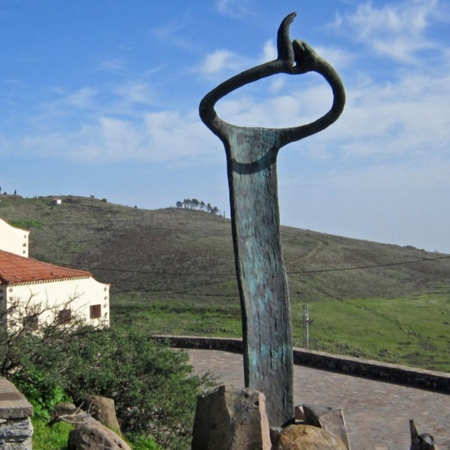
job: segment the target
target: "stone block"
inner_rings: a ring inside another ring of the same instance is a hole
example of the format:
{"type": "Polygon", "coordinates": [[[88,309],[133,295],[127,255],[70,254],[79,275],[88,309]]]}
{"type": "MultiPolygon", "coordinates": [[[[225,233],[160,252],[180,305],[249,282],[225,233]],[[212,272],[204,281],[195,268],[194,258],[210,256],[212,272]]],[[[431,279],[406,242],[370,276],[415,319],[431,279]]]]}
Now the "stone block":
{"type": "Polygon", "coordinates": [[[334,409],[327,407],[308,405],[302,405],[302,408],[304,416],[304,423],[311,426],[319,427],[332,433],[339,437],[341,441],[345,444],[347,450],[350,450],[350,446],[344,415],[342,409],[334,409]]]}
{"type": "Polygon", "coordinates": [[[345,444],[334,434],[324,429],[309,425],[290,425],[284,428],[273,448],[273,450],[347,450],[345,444]]]}
{"type": "Polygon", "coordinates": [[[410,427],[411,443],[410,450],[439,450],[435,443],[433,436],[428,433],[424,433],[420,434],[417,431],[414,421],[411,419],[409,422],[410,427]]]}
{"type": "Polygon", "coordinates": [[[32,440],[33,428],[30,418],[23,418],[21,419],[0,419],[0,449],[5,450],[31,450],[32,446],[32,440]]]}
{"type": "Polygon", "coordinates": [[[97,420],[104,425],[109,428],[116,431],[120,431],[120,426],[116,414],[115,409],[115,405],[114,400],[109,398],[98,396],[91,396],[86,399],[84,403],[83,408],[89,412],[93,418],[97,420]]]}
{"type": "Polygon", "coordinates": [[[4,378],[0,378],[0,448],[3,450],[31,450],[32,446],[32,439],[33,429],[30,418],[33,412],[33,408],[24,397],[16,388],[13,384],[4,378]]]}
{"type": "Polygon", "coordinates": [[[4,378],[0,378],[0,419],[23,418],[31,417],[33,412],[33,408],[23,395],[16,388],[13,383],[10,382],[4,378]]]}
{"type": "Polygon", "coordinates": [[[198,398],[196,410],[192,444],[191,450],[271,450],[269,423],[266,412],[265,397],[262,393],[246,389],[241,389],[228,385],[220,386],[210,394],[198,398]]]}
{"type": "Polygon", "coordinates": [[[131,447],[118,435],[97,421],[93,421],[85,424],[77,425],[77,427],[69,433],[68,446],[68,450],[131,450],[131,447]]]}

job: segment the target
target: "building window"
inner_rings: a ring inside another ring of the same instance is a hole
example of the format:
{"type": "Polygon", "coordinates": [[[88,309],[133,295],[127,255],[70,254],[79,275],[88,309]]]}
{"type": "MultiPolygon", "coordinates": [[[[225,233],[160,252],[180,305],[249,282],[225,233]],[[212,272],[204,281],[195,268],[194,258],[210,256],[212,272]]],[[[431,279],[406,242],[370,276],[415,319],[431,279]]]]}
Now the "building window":
{"type": "Polygon", "coordinates": [[[101,305],[99,304],[95,305],[91,305],[90,308],[90,319],[100,319],[101,317],[101,305]]]}
{"type": "Polygon", "coordinates": [[[67,324],[71,322],[72,317],[71,310],[69,309],[66,309],[58,311],[58,324],[67,324]]]}

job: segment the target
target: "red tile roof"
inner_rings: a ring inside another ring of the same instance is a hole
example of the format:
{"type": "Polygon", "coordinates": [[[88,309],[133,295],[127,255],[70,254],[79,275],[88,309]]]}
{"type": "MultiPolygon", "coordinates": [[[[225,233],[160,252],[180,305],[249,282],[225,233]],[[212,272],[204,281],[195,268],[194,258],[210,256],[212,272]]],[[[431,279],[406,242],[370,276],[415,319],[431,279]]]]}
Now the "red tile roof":
{"type": "Polygon", "coordinates": [[[16,255],[12,253],[0,250],[0,285],[16,284],[21,283],[54,280],[66,279],[70,278],[91,277],[91,273],[87,271],[66,268],[42,262],[32,259],[16,255]]]}

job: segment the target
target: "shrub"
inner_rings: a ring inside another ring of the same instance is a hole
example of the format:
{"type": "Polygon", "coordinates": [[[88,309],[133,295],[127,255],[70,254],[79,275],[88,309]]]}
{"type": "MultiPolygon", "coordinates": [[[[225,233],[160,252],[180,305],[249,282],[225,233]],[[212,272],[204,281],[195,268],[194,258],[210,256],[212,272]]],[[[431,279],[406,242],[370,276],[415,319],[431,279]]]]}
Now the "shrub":
{"type": "Polygon", "coordinates": [[[17,388],[25,395],[27,399],[33,406],[33,415],[35,418],[49,420],[52,412],[56,404],[65,401],[70,401],[70,399],[56,378],[50,377],[46,371],[38,369],[35,365],[30,368],[19,370],[10,377],[17,388]]]}
{"type": "Polygon", "coordinates": [[[86,395],[93,394],[109,397],[115,400],[117,416],[125,433],[149,434],[164,448],[178,449],[187,448],[191,437],[196,398],[208,385],[210,379],[194,376],[188,362],[187,352],[173,350],[151,340],[146,336],[136,331],[124,332],[106,330],[98,333],[79,335],[70,344],[71,351],[69,384],[66,390],[77,401],[81,401],[86,395]]]}
{"type": "Polygon", "coordinates": [[[113,329],[97,329],[75,322],[77,326],[64,326],[53,323],[41,325],[39,329],[32,331],[26,328],[27,321],[23,320],[23,327],[15,328],[14,332],[0,331],[0,375],[7,377],[20,389],[33,405],[37,416],[45,419],[49,418],[55,404],[61,401],[71,400],[78,404],[88,395],[100,395],[115,399],[116,411],[122,430],[129,439],[140,436],[136,447],[153,450],[151,438],[165,449],[180,450],[189,448],[191,437],[196,398],[210,386],[210,378],[194,376],[185,351],[174,350],[155,342],[139,331],[117,331],[113,329]]]}
{"type": "MultiPolygon", "coordinates": [[[[164,449],[180,450],[189,448],[195,409],[196,397],[211,385],[209,377],[200,378],[192,373],[192,368],[188,363],[188,355],[185,351],[175,350],[154,341],[139,331],[120,331],[89,327],[75,316],[69,326],[59,322],[56,307],[53,320],[46,322],[29,320],[52,309],[44,305],[35,305],[30,298],[28,302],[14,301],[0,318],[4,325],[6,314],[14,318],[14,327],[9,330],[0,327],[0,375],[10,379],[32,404],[38,418],[49,419],[55,404],[64,401],[73,401],[80,406],[89,395],[98,395],[112,398],[116,405],[116,411],[123,433],[141,436],[140,447],[151,449],[148,437],[152,438],[164,449]],[[42,324],[36,329],[29,326],[37,322],[42,324]]],[[[86,409],[90,406],[85,403],[82,408],[86,409]]]]}

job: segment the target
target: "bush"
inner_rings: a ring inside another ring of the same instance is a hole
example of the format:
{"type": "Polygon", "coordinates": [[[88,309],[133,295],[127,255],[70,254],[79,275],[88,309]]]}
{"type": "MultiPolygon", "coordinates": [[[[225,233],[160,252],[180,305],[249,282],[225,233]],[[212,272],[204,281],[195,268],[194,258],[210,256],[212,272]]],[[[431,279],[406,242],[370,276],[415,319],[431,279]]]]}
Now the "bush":
{"type": "Polygon", "coordinates": [[[19,370],[10,377],[17,388],[25,395],[27,399],[33,406],[33,415],[35,418],[49,420],[52,412],[56,404],[65,401],[70,401],[70,399],[57,380],[48,376],[45,371],[39,369],[34,366],[25,370],[19,370]]]}
{"type": "Polygon", "coordinates": [[[114,399],[118,418],[123,432],[131,440],[140,438],[135,447],[153,450],[151,438],[164,449],[181,450],[190,446],[196,398],[211,385],[209,377],[194,376],[186,352],[171,349],[153,341],[138,331],[120,332],[110,329],[96,329],[86,326],[71,327],[43,325],[39,330],[31,332],[25,328],[16,330],[12,333],[2,332],[0,350],[0,375],[7,377],[18,387],[33,405],[38,417],[48,419],[55,404],[61,401],[71,400],[78,404],[88,395],[99,395],[114,399]]]}
{"type": "Polygon", "coordinates": [[[193,376],[186,351],[177,351],[166,347],[151,340],[146,336],[136,331],[124,332],[117,332],[113,330],[106,330],[95,334],[95,338],[90,334],[79,335],[70,345],[71,351],[69,384],[66,389],[75,401],[81,401],[86,395],[93,394],[109,397],[115,400],[117,414],[123,433],[149,434],[164,448],[179,449],[188,448],[191,437],[196,398],[208,385],[210,379],[193,376]]]}

